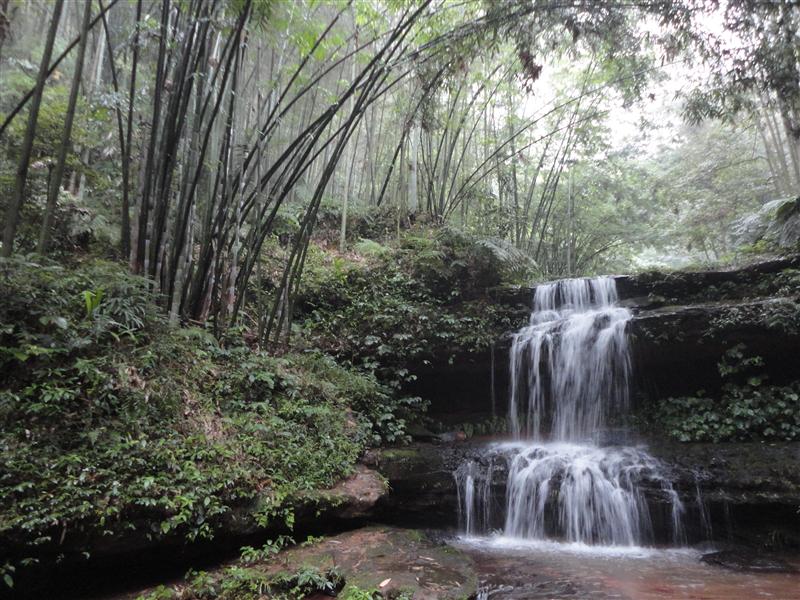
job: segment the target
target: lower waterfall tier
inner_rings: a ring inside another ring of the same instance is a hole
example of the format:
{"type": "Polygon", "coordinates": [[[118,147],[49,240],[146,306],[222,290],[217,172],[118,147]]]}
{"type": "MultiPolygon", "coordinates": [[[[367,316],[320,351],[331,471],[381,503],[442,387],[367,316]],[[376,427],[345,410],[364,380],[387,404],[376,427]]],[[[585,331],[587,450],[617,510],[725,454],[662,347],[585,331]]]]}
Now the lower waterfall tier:
{"type": "Polygon", "coordinates": [[[554,539],[592,544],[633,546],[654,543],[652,505],[645,496],[644,489],[657,489],[662,497],[661,505],[667,509],[673,543],[682,543],[684,539],[682,520],[683,503],[673,488],[664,466],[643,449],[634,447],[601,447],[566,443],[528,444],[518,443],[490,444],[480,460],[466,459],[455,472],[459,501],[459,517],[462,530],[468,535],[481,535],[499,528],[505,536],[526,539],[554,539]],[[491,493],[493,475],[501,461],[506,462],[502,471],[507,473],[505,503],[498,502],[491,493]]]}

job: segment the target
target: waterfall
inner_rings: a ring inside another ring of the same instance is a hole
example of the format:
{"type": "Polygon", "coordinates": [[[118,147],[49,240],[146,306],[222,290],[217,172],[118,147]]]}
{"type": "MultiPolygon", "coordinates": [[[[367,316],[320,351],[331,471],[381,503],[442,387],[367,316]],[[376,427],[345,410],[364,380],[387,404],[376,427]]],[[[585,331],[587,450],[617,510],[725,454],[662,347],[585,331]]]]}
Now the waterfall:
{"type": "Polygon", "coordinates": [[[578,441],[597,433],[602,426],[606,415],[613,410],[623,410],[627,407],[630,363],[625,326],[631,315],[629,310],[616,306],[617,295],[614,279],[605,277],[594,279],[568,279],[536,287],[533,309],[528,325],[514,335],[510,355],[510,382],[509,417],[511,433],[517,438],[541,440],[548,431],[553,438],[560,441],[578,441]]]}
{"type": "Polygon", "coordinates": [[[682,524],[683,506],[669,479],[666,467],[640,447],[598,446],[599,437],[611,414],[623,414],[627,410],[631,364],[626,328],[631,312],[617,305],[616,285],[611,277],[588,279],[569,279],[537,286],[529,323],[513,336],[510,354],[509,427],[515,442],[487,446],[484,461],[466,460],[454,473],[459,492],[459,512],[462,529],[468,536],[489,532],[494,521],[502,522],[502,535],[526,539],[555,539],[592,544],[634,545],[654,542],[652,507],[648,497],[664,509],[661,520],[669,526],[673,543],[681,543],[684,538],[682,524]],[[506,477],[504,515],[492,515],[492,480],[501,462],[505,464],[506,477]]]}
{"type": "Polygon", "coordinates": [[[476,535],[490,528],[491,510],[491,485],[493,473],[493,462],[490,458],[487,466],[483,466],[472,460],[464,461],[455,472],[458,493],[459,519],[463,524],[464,531],[468,535],[476,535]]]}

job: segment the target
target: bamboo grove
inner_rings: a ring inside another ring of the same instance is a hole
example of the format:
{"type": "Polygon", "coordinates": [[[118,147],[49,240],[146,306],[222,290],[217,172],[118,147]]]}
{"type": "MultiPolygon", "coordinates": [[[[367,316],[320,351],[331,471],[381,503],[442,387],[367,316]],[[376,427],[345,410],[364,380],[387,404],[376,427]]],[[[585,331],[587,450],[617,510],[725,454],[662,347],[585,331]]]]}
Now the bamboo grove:
{"type": "MultiPolygon", "coordinates": [[[[39,110],[50,79],[71,61],[72,79],[59,152],[50,160],[46,208],[36,249],[46,255],[60,188],[75,170],[66,155],[81,152],[70,141],[78,94],[105,93],[111,100],[114,133],[107,152],[119,166],[119,251],[134,272],[146,276],[172,321],[211,322],[217,333],[242,322],[256,331],[261,345],[276,344],[288,336],[295,297],[321,206],[334,201],[341,213],[340,250],[347,248],[348,211],[366,207],[390,212],[398,225],[423,215],[435,223],[453,223],[504,239],[553,271],[577,272],[605,249],[576,227],[574,210],[560,211],[557,199],[578,158],[588,154],[610,98],[640,96],[657,69],[653,41],[635,26],[643,11],[684,33],[684,47],[694,43],[685,24],[691,3],[657,2],[634,10],[624,3],[518,0],[446,2],[438,0],[334,1],[222,0],[56,0],[49,5],[46,39],[34,85],[1,120],[0,137],[14,124],[24,131],[3,233],[3,256],[12,255],[26,198],[39,110]],[[267,277],[263,250],[286,217],[287,206],[299,209],[277,278],[267,277]],[[553,97],[521,101],[535,86],[545,61],[559,62],[570,78],[553,97]]],[[[757,94],[764,143],[782,191],[800,182],[796,142],[797,96],[774,108],[775,91],[766,86],[757,94]]],[[[96,159],[89,151],[82,152],[83,163],[96,159]]]]}

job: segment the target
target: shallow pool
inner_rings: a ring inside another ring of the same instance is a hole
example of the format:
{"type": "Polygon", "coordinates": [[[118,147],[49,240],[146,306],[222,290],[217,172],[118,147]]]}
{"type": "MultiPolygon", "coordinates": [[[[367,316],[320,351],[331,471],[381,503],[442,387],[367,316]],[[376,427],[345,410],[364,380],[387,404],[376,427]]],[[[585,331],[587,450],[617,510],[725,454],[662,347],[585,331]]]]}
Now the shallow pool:
{"type": "MultiPolygon", "coordinates": [[[[480,584],[479,600],[567,599],[592,600],[596,599],[653,600],[676,599],[707,600],[750,600],[764,598],[783,600],[800,600],[800,573],[739,572],[701,562],[702,551],[686,548],[602,547],[544,541],[516,540],[500,536],[477,538],[459,538],[451,543],[472,556],[476,563],[480,584]]],[[[786,559],[791,566],[800,567],[800,557],[786,559]]]]}

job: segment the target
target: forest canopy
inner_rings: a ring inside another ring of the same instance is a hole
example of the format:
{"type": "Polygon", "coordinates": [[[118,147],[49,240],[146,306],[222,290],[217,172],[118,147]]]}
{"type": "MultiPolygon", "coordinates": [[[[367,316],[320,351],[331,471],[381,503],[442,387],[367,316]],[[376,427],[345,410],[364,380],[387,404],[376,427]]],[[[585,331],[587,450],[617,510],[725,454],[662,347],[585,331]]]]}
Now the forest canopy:
{"type": "Polygon", "coordinates": [[[3,1],[0,44],[3,254],[63,252],[92,238],[149,279],[172,320],[213,321],[219,331],[245,317],[256,322],[260,340],[277,340],[287,328],[316,224],[338,220],[340,252],[352,247],[354,220],[379,218],[398,231],[415,223],[446,224],[525,252],[545,277],[658,264],[723,261],[764,241],[764,235],[737,235],[744,222],[774,201],[795,196],[800,182],[797,8],[792,3],[671,1],[639,4],[589,1],[399,1],[132,0],[29,2],[3,1]],[[272,289],[264,289],[266,263],[282,271],[272,289]],[[271,246],[284,247],[277,266],[271,246]]]}

